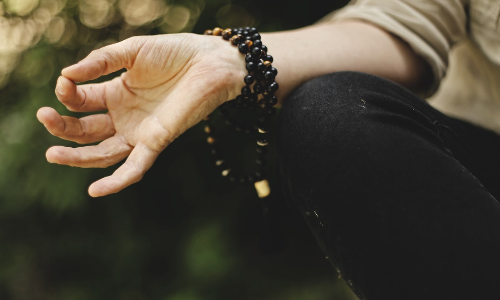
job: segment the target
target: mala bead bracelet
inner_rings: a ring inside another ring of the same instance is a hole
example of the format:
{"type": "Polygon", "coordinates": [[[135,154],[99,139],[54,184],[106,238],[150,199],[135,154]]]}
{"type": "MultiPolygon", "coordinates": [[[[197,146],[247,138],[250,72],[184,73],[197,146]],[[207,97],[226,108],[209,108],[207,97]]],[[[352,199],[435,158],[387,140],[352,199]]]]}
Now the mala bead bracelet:
{"type": "Polygon", "coordinates": [[[278,73],[277,69],[272,66],[273,58],[268,52],[267,47],[262,44],[261,37],[256,28],[251,27],[222,29],[217,27],[212,30],[206,30],[204,34],[209,35],[220,36],[238,48],[239,52],[245,55],[246,69],[249,73],[242,79],[246,85],[241,89],[241,94],[234,99],[228,101],[219,107],[220,115],[228,126],[234,127],[236,131],[247,134],[257,133],[256,145],[257,157],[256,162],[257,168],[255,172],[245,175],[237,174],[227,163],[217,145],[217,141],[214,137],[214,132],[209,115],[205,120],[206,124],[205,131],[208,135],[207,142],[212,146],[212,153],[215,158],[215,164],[221,171],[222,176],[228,178],[231,182],[248,183],[253,183],[260,198],[264,198],[270,195],[269,183],[265,178],[265,168],[267,164],[266,155],[268,151],[268,142],[267,135],[270,129],[270,118],[276,114],[275,104],[279,101],[274,94],[279,88],[278,83],[274,80],[278,73]],[[256,111],[258,116],[256,121],[250,124],[241,124],[235,119],[231,119],[228,109],[243,109],[256,111]]]}

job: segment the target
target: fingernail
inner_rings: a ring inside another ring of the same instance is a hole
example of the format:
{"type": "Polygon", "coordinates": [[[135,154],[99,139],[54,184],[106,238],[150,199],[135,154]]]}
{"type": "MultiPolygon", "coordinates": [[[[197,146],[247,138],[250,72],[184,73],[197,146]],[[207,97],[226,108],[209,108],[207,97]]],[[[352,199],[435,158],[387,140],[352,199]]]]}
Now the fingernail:
{"type": "Polygon", "coordinates": [[[64,94],[63,92],[61,78],[60,76],[57,81],[56,88],[57,92],[62,95],[64,94]]]}

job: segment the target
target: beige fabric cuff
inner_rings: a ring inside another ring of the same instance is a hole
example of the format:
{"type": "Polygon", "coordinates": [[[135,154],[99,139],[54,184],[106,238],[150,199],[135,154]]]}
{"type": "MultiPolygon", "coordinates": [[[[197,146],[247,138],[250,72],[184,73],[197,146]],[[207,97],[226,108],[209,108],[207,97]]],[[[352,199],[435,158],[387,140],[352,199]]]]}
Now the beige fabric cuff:
{"type": "Polygon", "coordinates": [[[423,97],[428,97],[435,93],[439,86],[441,80],[445,75],[447,67],[447,61],[444,61],[434,49],[413,31],[388,15],[387,13],[375,7],[367,6],[362,7],[354,6],[347,6],[328,15],[317,22],[334,22],[347,19],[359,19],[370,23],[376,25],[400,38],[409,44],[409,45],[415,52],[426,60],[432,69],[433,75],[433,81],[431,87],[423,92],[423,97]]]}

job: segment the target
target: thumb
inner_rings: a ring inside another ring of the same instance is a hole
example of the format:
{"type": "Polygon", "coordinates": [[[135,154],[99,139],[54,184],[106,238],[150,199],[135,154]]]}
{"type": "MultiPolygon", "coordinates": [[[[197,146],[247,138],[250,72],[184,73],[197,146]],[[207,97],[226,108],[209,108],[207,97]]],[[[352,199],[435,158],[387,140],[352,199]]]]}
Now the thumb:
{"type": "Polygon", "coordinates": [[[106,75],[124,68],[130,69],[133,65],[136,57],[144,43],[144,39],[140,37],[132,37],[121,42],[104,47],[93,51],[85,58],[76,64],[62,70],[61,74],[65,77],[76,82],[83,82],[99,78],[101,76],[106,75]]]}

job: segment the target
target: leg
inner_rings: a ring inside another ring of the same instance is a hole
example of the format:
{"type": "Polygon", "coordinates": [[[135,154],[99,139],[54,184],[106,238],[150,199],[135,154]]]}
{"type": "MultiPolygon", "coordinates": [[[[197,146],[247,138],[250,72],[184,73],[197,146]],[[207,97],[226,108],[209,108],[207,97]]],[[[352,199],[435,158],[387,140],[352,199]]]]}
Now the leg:
{"type": "Polygon", "coordinates": [[[470,297],[500,298],[500,205],[491,192],[498,192],[500,184],[499,164],[489,165],[500,161],[500,136],[445,116],[406,90],[384,79],[361,73],[342,72],[327,75],[313,80],[298,89],[287,101],[281,113],[278,134],[278,154],[285,191],[302,211],[333,264],[361,299],[448,299],[470,297]],[[481,145],[469,145],[472,138],[478,143],[487,143],[489,148],[482,152],[481,145]],[[476,131],[485,136],[478,139],[476,131]]]}

